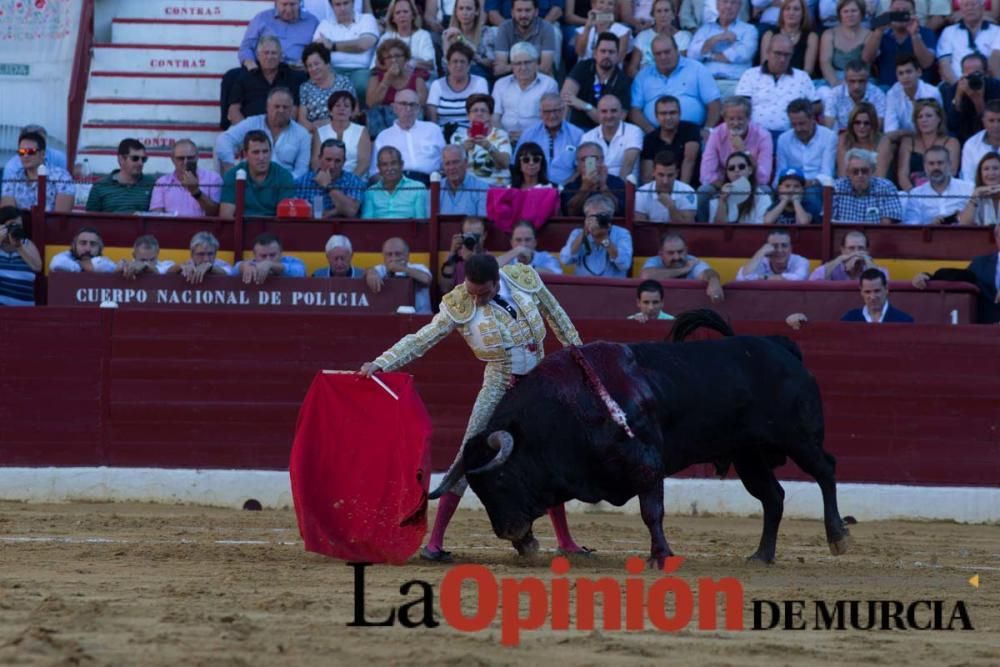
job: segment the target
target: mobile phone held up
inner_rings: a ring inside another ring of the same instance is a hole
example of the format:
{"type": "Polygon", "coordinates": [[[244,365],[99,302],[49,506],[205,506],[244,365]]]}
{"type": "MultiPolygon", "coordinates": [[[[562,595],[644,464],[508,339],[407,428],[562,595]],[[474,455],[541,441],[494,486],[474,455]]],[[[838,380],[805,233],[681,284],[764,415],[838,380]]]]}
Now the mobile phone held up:
{"type": "Polygon", "coordinates": [[[185,170],[193,174],[197,174],[197,160],[187,160],[185,164],[185,170]]]}
{"type": "Polygon", "coordinates": [[[477,138],[486,137],[488,133],[488,128],[486,123],[482,121],[473,121],[470,127],[469,136],[472,138],[477,138]]]}
{"type": "Polygon", "coordinates": [[[595,156],[589,156],[584,158],[584,162],[585,172],[588,176],[593,176],[597,171],[597,160],[595,156]]]}

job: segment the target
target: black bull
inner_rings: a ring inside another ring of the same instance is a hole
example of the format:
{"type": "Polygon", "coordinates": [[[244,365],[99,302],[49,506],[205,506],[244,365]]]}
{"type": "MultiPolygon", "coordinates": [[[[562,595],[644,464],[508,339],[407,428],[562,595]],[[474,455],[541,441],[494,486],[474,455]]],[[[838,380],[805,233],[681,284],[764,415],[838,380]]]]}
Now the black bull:
{"type": "MultiPolygon", "coordinates": [[[[782,516],[784,492],[772,471],[789,458],[818,482],[822,493],[826,534],[832,554],[846,553],[849,534],[838,513],[835,484],[835,458],[823,450],[824,424],[819,387],[802,362],[798,347],[785,337],[744,336],[684,343],[593,343],[580,348],[584,356],[625,414],[634,438],[610,418],[609,411],[568,350],[554,352],[503,397],[485,430],[466,442],[462,459],[431,497],[440,496],[464,473],[486,509],[497,537],[511,540],[521,553],[537,549],[531,526],[548,508],[572,499],[621,505],[638,495],[643,520],[651,535],[651,563],[656,565],[672,553],[663,532],[663,479],[696,463],[714,463],[722,475],[732,463],[747,491],[763,504],[763,529],[759,547],[750,558],[769,563],[774,561],[778,528],[782,516]]],[[[701,324],[732,337],[732,330],[716,316],[681,316],[674,328],[676,341],[701,324]]]]}

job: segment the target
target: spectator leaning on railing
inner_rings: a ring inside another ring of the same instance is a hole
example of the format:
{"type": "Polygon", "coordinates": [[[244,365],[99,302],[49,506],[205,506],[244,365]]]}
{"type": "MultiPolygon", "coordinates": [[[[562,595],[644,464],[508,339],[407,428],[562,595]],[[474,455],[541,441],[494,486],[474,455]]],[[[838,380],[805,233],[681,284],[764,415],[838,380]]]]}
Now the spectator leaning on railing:
{"type": "MultiPolygon", "coordinates": [[[[888,297],[889,293],[887,281],[883,272],[877,268],[869,268],[862,273],[859,280],[861,296],[864,302],[864,307],[850,310],[842,316],[841,321],[848,322],[887,323],[912,323],[914,320],[912,316],[890,305],[888,297]]],[[[799,330],[808,319],[804,313],[793,313],[786,318],[786,323],[795,330],[799,330]]]]}
{"type": "Polygon", "coordinates": [[[143,173],[143,168],[148,158],[143,145],[137,139],[125,138],[118,146],[118,160],[119,168],[92,185],[85,210],[92,212],[129,213],[148,211],[155,180],[152,176],[143,173]]]}
{"type": "Polygon", "coordinates": [[[35,304],[34,285],[36,275],[42,271],[43,263],[37,248],[27,237],[21,211],[11,206],[0,206],[0,306],[31,306],[35,304]]]}
{"type": "Polygon", "coordinates": [[[848,176],[836,180],[834,186],[832,219],[833,223],[877,223],[888,224],[902,220],[902,209],[896,188],[886,179],[873,176],[876,159],[873,153],[860,149],[850,149],[846,155],[846,169],[848,176]]]}
{"type": "Polygon", "coordinates": [[[191,139],[180,139],[173,145],[171,159],[174,166],[174,171],[157,179],[152,193],[149,211],[154,212],[164,212],[182,216],[197,217],[218,215],[222,180],[218,173],[198,168],[198,149],[191,139]]]}
{"type": "MultiPolygon", "coordinates": [[[[973,258],[965,270],[965,274],[972,274],[957,279],[968,280],[976,285],[979,291],[977,299],[977,323],[1000,323],[1000,263],[1000,225],[993,225],[993,237],[997,251],[973,258]]],[[[936,279],[955,280],[956,278],[946,274],[956,271],[953,269],[942,269],[933,276],[923,272],[918,274],[913,278],[912,282],[915,287],[922,290],[926,289],[928,280],[936,279]],[[938,273],[944,273],[947,275],[939,277],[938,273]]]]}
{"type": "Polygon", "coordinates": [[[869,252],[868,238],[864,232],[859,230],[854,230],[846,233],[841,242],[840,255],[816,268],[809,276],[809,280],[814,281],[828,280],[832,281],[859,280],[862,273],[867,269],[876,268],[883,272],[888,280],[888,271],[876,265],[869,252]]]}
{"type": "Polygon", "coordinates": [[[511,250],[497,257],[498,263],[502,266],[515,262],[528,264],[539,273],[547,273],[562,274],[562,268],[558,260],[548,252],[537,250],[537,239],[534,226],[529,220],[519,220],[513,227],[510,238],[511,250]]]}
{"type": "Polygon", "coordinates": [[[138,275],[143,273],[160,274],[167,274],[176,263],[169,260],[159,261],[158,256],[160,248],[157,239],[151,235],[142,235],[133,243],[132,259],[121,260],[117,265],[115,270],[128,280],[135,280],[138,275]]]}
{"type": "Polygon", "coordinates": [[[189,284],[198,284],[202,283],[206,275],[214,274],[229,276],[232,268],[225,262],[216,257],[220,246],[219,242],[210,232],[198,232],[192,238],[189,245],[190,249],[190,259],[180,264],[176,264],[168,269],[168,273],[180,273],[189,284]]]}
{"type": "Polygon", "coordinates": [[[648,259],[643,266],[640,277],[645,280],[700,280],[706,282],[706,294],[713,303],[719,303],[725,300],[720,275],[705,262],[688,253],[686,243],[682,236],[676,233],[668,232],[662,238],[658,254],[648,259]]]}
{"type": "Polygon", "coordinates": [[[783,229],[775,229],[768,233],[767,241],[744,266],[739,269],[736,277],[736,281],[771,280],[784,280],[793,281],[806,280],[809,274],[809,261],[805,258],[792,252],[791,234],[783,229]]]}
{"type": "MultiPolygon", "coordinates": [[[[38,170],[46,161],[46,138],[38,132],[21,132],[18,141],[17,156],[20,162],[15,167],[3,173],[2,192],[0,196],[0,206],[13,206],[24,209],[30,209],[38,203],[38,170]]],[[[72,176],[63,168],[56,166],[47,166],[47,178],[45,211],[67,212],[72,209],[75,196],[75,187],[72,176]]]]}
{"type": "Polygon", "coordinates": [[[275,216],[278,204],[281,200],[293,196],[297,189],[292,174],[279,164],[271,161],[272,151],[271,143],[267,134],[258,130],[252,130],[243,137],[243,151],[246,159],[227,171],[224,175],[219,216],[223,218],[233,218],[235,214],[237,172],[242,170],[246,173],[244,207],[244,215],[252,217],[257,216],[275,216]]]}
{"type": "Polygon", "coordinates": [[[269,233],[262,233],[255,238],[253,245],[253,258],[247,261],[239,261],[233,268],[232,275],[241,277],[245,284],[254,283],[258,285],[264,284],[269,276],[281,276],[293,278],[301,278],[307,275],[306,267],[303,261],[297,258],[283,255],[283,250],[280,240],[276,235],[269,233]]]}
{"type": "Polygon", "coordinates": [[[412,279],[415,285],[414,306],[415,311],[420,314],[431,314],[429,286],[432,280],[432,276],[428,268],[424,265],[409,262],[409,247],[403,239],[394,237],[385,241],[382,248],[383,256],[383,263],[368,269],[365,276],[367,286],[375,293],[379,293],[384,285],[385,280],[395,278],[412,279]]]}
{"type": "Polygon", "coordinates": [[[325,246],[325,250],[328,266],[313,271],[312,277],[319,278],[349,278],[356,279],[363,278],[365,274],[363,270],[352,265],[353,249],[349,238],[343,235],[333,235],[328,240],[325,246]]]}
{"type": "Polygon", "coordinates": [[[442,151],[442,169],[444,177],[440,184],[440,214],[445,215],[468,215],[485,217],[486,212],[488,184],[469,173],[467,169],[468,161],[466,150],[460,145],[452,144],[444,147],[442,151]]]}
{"type": "Polygon", "coordinates": [[[69,249],[55,255],[50,262],[49,271],[109,273],[115,270],[116,264],[111,260],[103,256],[104,242],[95,228],[84,227],[74,235],[69,249]]]}

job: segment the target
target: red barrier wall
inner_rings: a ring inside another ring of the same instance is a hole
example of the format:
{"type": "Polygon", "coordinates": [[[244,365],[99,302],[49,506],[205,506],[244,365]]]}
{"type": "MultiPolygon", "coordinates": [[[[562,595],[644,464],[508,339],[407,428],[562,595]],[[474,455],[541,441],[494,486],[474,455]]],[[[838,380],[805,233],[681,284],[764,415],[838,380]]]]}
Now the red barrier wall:
{"type": "MultiPolygon", "coordinates": [[[[316,314],[117,310],[52,308],[5,310],[0,325],[5,354],[0,355],[0,416],[5,426],[0,436],[0,466],[78,465],[279,469],[286,468],[298,406],[315,371],[321,368],[353,369],[428,320],[399,316],[334,317],[316,314]]],[[[794,335],[823,390],[830,450],[839,458],[839,478],[844,481],[928,484],[996,485],[1000,479],[1000,356],[1000,327],[813,323],[794,335]]],[[[409,368],[434,421],[434,464],[439,471],[449,464],[461,436],[483,369],[456,334],[409,368]]],[[[668,324],[583,320],[577,322],[584,340],[650,340],[664,337],[668,324]]],[[[792,333],[775,323],[736,323],[742,333],[792,333]]],[[[787,467],[782,476],[801,477],[797,469],[787,467]]],[[[689,474],[710,476],[707,465],[689,474]]]]}

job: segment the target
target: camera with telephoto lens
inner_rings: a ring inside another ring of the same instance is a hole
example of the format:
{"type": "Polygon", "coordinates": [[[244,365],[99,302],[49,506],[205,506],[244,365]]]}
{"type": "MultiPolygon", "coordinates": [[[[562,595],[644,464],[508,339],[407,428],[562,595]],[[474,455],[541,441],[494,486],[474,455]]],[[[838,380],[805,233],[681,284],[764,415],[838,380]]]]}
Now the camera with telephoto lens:
{"type": "Polygon", "coordinates": [[[475,251],[480,241],[480,234],[472,232],[462,233],[462,245],[467,249],[471,251],[475,251]]]}
{"type": "Polygon", "coordinates": [[[973,72],[966,77],[970,90],[981,90],[984,86],[985,81],[983,72],[973,72]]]}

